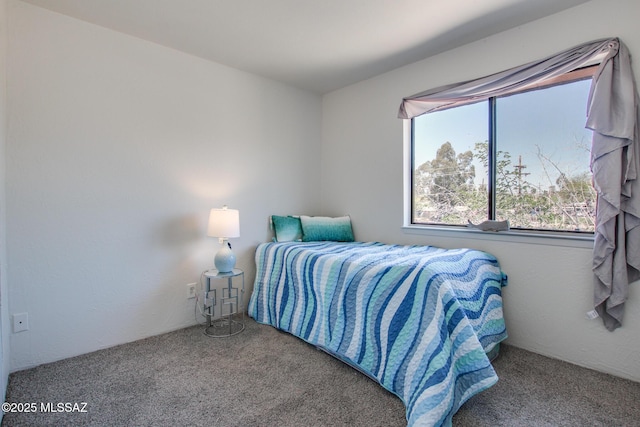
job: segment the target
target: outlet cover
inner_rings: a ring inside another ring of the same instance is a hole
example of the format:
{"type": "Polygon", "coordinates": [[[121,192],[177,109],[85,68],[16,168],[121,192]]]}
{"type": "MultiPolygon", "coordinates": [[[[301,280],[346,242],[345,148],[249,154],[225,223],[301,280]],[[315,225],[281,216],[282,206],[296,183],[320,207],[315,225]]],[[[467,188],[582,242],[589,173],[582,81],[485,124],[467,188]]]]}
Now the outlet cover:
{"type": "Polygon", "coordinates": [[[13,332],[15,333],[24,331],[29,330],[28,317],[28,313],[15,313],[17,314],[13,314],[12,318],[13,322],[13,332]]]}
{"type": "Polygon", "coordinates": [[[191,283],[187,284],[187,299],[191,299],[196,298],[196,283],[191,283]]]}

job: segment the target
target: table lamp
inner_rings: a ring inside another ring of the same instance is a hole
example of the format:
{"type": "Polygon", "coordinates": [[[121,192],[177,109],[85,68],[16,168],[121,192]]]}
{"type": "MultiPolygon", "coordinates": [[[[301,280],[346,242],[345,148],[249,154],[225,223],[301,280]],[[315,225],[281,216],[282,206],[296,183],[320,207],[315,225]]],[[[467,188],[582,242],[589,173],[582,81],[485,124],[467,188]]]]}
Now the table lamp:
{"type": "Polygon", "coordinates": [[[208,236],[218,238],[219,242],[222,246],[215,256],[214,263],[217,270],[222,273],[226,273],[230,272],[234,269],[236,258],[231,249],[231,245],[228,241],[229,238],[235,238],[240,236],[239,227],[239,211],[234,209],[228,209],[226,205],[221,209],[215,208],[210,211],[208,230],[208,236]]]}

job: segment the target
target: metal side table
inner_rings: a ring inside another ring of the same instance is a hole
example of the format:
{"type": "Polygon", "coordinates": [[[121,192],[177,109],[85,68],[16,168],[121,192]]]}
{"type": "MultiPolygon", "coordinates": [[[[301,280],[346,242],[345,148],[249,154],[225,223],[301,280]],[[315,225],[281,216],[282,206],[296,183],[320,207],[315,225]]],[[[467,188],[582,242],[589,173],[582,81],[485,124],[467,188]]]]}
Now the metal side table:
{"type": "Polygon", "coordinates": [[[213,337],[227,337],[235,335],[243,331],[245,327],[244,310],[244,271],[239,269],[234,269],[230,272],[222,273],[217,270],[213,269],[204,273],[206,281],[205,286],[204,312],[206,317],[206,328],[203,330],[205,335],[213,337]],[[227,286],[222,288],[221,296],[218,300],[216,293],[216,289],[212,287],[212,280],[227,279],[227,286]],[[215,320],[215,308],[220,302],[220,317],[215,320]],[[241,287],[233,286],[234,279],[241,280],[241,287]]]}

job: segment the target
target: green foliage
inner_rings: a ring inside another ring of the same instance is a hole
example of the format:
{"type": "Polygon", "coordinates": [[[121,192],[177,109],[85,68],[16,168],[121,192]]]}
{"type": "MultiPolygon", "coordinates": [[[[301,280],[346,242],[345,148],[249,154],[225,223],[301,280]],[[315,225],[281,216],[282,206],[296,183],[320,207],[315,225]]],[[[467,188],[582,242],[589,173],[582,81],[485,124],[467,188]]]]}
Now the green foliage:
{"type": "MultiPolygon", "coordinates": [[[[512,227],[536,229],[594,231],[595,195],[589,174],[585,173],[574,175],[563,173],[546,188],[540,188],[527,181],[528,173],[522,172],[526,167],[519,158],[517,164],[513,164],[510,152],[498,151],[496,155],[496,220],[508,219],[512,227]]],[[[476,158],[488,171],[488,142],[477,142],[473,149],[457,154],[449,141],[445,142],[438,150],[435,158],[417,167],[414,172],[414,217],[417,222],[465,225],[467,221],[480,222],[488,219],[488,196],[486,184],[475,184],[476,172],[473,163],[476,158]]],[[[549,159],[539,154],[538,161],[548,163],[543,169],[560,169],[549,159]]]]}

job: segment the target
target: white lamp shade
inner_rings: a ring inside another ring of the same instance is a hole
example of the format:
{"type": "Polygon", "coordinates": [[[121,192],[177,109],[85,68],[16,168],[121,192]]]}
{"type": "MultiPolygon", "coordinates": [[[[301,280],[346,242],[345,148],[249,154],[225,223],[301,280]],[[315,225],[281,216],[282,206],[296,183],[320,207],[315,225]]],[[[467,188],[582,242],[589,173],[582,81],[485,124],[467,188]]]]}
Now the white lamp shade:
{"type": "Polygon", "coordinates": [[[209,218],[208,231],[207,235],[211,237],[215,237],[227,239],[228,238],[235,238],[240,236],[239,221],[239,211],[234,209],[227,209],[226,206],[220,209],[215,208],[211,209],[209,218]]]}

